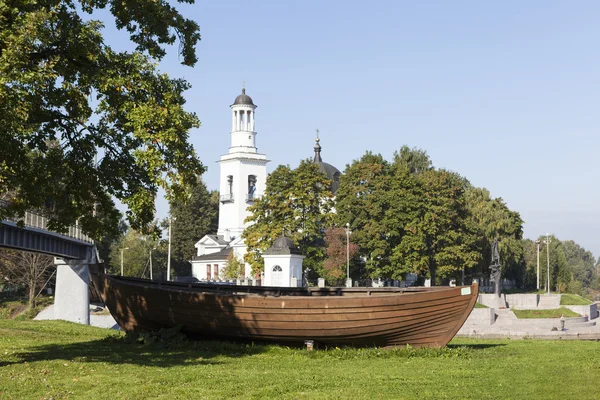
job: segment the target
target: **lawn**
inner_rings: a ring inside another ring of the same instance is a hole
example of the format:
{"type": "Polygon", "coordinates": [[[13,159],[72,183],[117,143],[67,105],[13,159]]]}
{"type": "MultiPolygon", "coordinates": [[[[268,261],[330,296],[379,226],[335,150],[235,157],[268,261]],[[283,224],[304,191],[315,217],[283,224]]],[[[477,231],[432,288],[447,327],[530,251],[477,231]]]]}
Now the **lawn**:
{"type": "Polygon", "coordinates": [[[560,318],[563,314],[565,318],[572,317],[579,317],[579,314],[565,307],[561,307],[557,309],[516,310],[513,311],[517,318],[523,319],[536,318],[560,318]]]}
{"type": "Polygon", "coordinates": [[[561,297],[560,305],[587,305],[592,304],[592,302],[578,295],[574,294],[562,294],[561,297]]]}
{"type": "Polygon", "coordinates": [[[440,350],[426,350],[333,349],[312,351],[268,345],[178,341],[145,345],[126,339],[117,332],[59,321],[25,321],[3,320],[0,324],[0,398],[5,399],[223,399],[227,398],[314,399],[342,398],[363,399],[381,398],[416,399],[428,398],[475,399],[595,399],[598,393],[589,385],[600,377],[600,347],[597,342],[567,341],[454,340],[448,348],[440,350]]]}

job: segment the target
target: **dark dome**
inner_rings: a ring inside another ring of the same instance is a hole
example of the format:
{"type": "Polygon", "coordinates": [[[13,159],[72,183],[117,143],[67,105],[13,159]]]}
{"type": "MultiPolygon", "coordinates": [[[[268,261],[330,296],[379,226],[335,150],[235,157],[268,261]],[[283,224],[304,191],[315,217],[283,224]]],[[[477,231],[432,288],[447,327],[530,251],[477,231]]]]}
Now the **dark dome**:
{"type": "Polygon", "coordinates": [[[272,247],[281,249],[285,248],[289,248],[291,249],[295,247],[291,239],[285,236],[281,236],[275,240],[272,247]]]}
{"type": "Polygon", "coordinates": [[[314,148],[315,154],[313,161],[317,165],[320,172],[325,174],[328,179],[332,181],[331,188],[332,193],[335,195],[339,187],[339,179],[341,172],[334,166],[328,163],[323,162],[321,156],[321,147],[319,143],[320,140],[317,136],[316,143],[314,148]]]}
{"type": "Polygon", "coordinates": [[[299,249],[295,247],[291,239],[285,236],[281,236],[275,240],[272,246],[266,250],[263,254],[268,255],[291,255],[289,254],[298,255],[302,255],[299,249]]]}
{"type": "Polygon", "coordinates": [[[335,195],[339,187],[339,179],[341,172],[334,166],[330,164],[320,161],[322,162],[315,162],[318,166],[320,172],[324,173],[328,179],[332,181],[331,188],[332,193],[335,195]]]}
{"type": "Polygon", "coordinates": [[[235,101],[234,101],[233,105],[254,105],[253,101],[251,97],[245,94],[245,89],[243,86],[242,90],[242,94],[236,97],[235,101]]]}

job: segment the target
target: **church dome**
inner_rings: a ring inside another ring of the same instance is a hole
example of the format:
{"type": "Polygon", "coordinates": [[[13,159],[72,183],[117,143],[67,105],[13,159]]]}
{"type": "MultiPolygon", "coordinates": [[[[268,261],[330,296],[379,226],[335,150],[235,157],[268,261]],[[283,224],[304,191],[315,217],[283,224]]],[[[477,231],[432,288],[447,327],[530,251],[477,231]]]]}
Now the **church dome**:
{"type": "Polygon", "coordinates": [[[243,87],[242,90],[242,94],[238,95],[235,100],[233,104],[234,105],[250,105],[254,106],[254,104],[252,98],[245,93],[245,87],[243,87]]]}
{"type": "Polygon", "coordinates": [[[301,255],[301,251],[296,247],[294,245],[291,239],[283,235],[276,239],[271,247],[266,250],[263,254],[270,255],[291,255],[289,254],[297,255],[301,255]]]}
{"type": "Polygon", "coordinates": [[[328,179],[332,181],[331,188],[332,193],[335,195],[339,187],[339,179],[341,172],[334,166],[328,163],[324,162],[321,157],[321,147],[319,143],[320,140],[317,136],[316,143],[314,149],[315,153],[313,161],[317,165],[320,172],[326,175],[328,179]]]}
{"type": "Polygon", "coordinates": [[[291,239],[285,236],[281,236],[275,240],[272,246],[274,248],[282,249],[286,248],[290,248],[290,249],[295,247],[291,239]]]}

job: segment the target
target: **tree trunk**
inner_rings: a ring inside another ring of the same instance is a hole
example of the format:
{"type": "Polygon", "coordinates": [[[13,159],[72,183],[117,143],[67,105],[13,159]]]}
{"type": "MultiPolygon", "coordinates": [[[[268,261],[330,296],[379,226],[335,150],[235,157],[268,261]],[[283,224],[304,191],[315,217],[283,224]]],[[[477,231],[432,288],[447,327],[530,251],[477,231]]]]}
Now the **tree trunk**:
{"type": "Polygon", "coordinates": [[[431,283],[430,281],[431,286],[435,286],[436,284],[436,267],[430,265],[429,269],[430,273],[430,277],[431,283]]]}
{"type": "Polygon", "coordinates": [[[34,307],[35,307],[36,288],[35,281],[30,281],[29,284],[29,291],[28,304],[28,308],[31,309],[34,307]]]}

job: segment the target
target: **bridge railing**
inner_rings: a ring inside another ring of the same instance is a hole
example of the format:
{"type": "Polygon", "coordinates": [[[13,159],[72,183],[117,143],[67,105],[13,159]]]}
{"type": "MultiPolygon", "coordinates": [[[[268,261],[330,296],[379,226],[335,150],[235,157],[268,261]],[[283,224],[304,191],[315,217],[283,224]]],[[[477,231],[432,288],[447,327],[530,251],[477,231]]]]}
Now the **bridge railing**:
{"type": "MultiPolygon", "coordinates": [[[[29,227],[48,231],[72,238],[90,243],[92,243],[93,239],[83,233],[82,229],[78,226],[69,226],[67,232],[55,232],[48,229],[48,218],[40,214],[27,211],[23,218],[6,218],[4,220],[18,223],[22,220],[26,227],[29,227]]],[[[0,200],[0,207],[7,207],[10,203],[5,200],[0,200]]]]}

